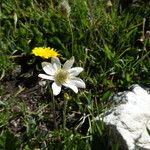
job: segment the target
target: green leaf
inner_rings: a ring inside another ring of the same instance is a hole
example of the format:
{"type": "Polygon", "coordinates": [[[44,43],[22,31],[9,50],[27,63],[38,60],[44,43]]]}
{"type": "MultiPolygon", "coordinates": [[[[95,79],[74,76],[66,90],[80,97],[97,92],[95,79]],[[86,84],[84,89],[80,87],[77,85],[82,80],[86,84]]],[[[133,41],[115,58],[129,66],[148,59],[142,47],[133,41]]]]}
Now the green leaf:
{"type": "Polygon", "coordinates": [[[112,52],[108,46],[109,45],[104,44],[104,46],[103,50],[106,56],[109,60],[112,60],[115,56],[115,52],[112,52]]]}
{"type": "Polygon", "coordinates": [[[1,135],[0,136],[0,149],[5,150],[14,150],[19,149],[18,145],[19,147],[17,139],[14,135],[14,134],[8,131],[4,132],[3,131],[1,135]]]}
{"type": "Polygon", "coordinates": [[[102,98],[103,102],[104,101],[108,100],[111,95],[112,95],[112,91],[108,91],[106,92],[105,92],[102,98]]]}

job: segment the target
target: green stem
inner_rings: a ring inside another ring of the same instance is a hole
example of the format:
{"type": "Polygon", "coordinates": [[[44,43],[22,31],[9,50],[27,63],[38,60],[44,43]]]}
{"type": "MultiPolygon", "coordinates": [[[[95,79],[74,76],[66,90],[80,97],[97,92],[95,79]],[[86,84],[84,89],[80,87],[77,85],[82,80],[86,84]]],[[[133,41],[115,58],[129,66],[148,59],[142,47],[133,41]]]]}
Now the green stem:
{"type": "Polygon", "coordinates": [[[53,106],[52,110],[53,114],[54,128],[55,129],[57,129],[56,116],[56,111],[55,106],[56,108],[55,104],[55,100],[54,95],[49,85],[49,90],[51,94],[51,98],[52,100],[53,106]]]}
{"type": "Polygon", "coordinates": [[[70,18],[68,16],[68,21],[70,29],[72,41],[72,54],[73,56],[74,44],[74,38],[73,31],[71,25],[70,18]]]}
{"type": "Polygon", "coordinates": [[[66,112],[67,108],[68,100],[64,100],[64,104],[63,115],[63,127],[65,130],[66,126],[66,112]]]}
{"type": "Polygon", "coordinates": [[[50,5],[52,9],[53,11],[54,9],[54,5],[53,0],[50,0],[50,5]]]}

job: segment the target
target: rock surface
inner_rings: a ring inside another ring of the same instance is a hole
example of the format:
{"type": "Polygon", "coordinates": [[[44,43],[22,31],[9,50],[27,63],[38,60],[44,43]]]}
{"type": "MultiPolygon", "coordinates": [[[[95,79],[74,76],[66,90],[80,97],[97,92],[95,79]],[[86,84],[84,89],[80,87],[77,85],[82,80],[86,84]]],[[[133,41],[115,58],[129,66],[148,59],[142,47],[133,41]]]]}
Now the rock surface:
{"type": "Polygon", "coordinates": [[[150,129],[150,93],[138,85],[132,85],[134,86],[130,87],[130,91],[121,92],[111,97],[112,98],[109,99],[115,103],[110,109],[110,110],[105,113],[104,116],[103,120],[109,130],[109,134],[111,131],[111,143],[114,144],[119,143],[121,150],[134,150],[137,148],[140,150],[150,150],[150,136],[148,133],[147,129],[150,129]]]}

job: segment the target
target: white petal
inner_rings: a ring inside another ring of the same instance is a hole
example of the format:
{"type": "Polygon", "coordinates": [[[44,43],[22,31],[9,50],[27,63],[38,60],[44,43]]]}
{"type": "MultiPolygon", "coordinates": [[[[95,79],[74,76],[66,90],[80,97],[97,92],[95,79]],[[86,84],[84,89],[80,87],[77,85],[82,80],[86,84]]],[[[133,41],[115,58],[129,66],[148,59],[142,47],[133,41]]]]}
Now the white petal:
{"type": "Polygon", "coordinates": [[[71,68],[73,65],[74,61],[74,57],[72,57],[64,63],[63,68],[63,69],[67,70],[71,68]]]}
{"type": "Polygon", "coordinates": [[[51,63],[46,62],[42,62],[42,67],[46,74],[47,73],[49,75],[54,75],[56,71],[55,70],[55,69],[51,63]]]}
{"type": "Polygon", "coordinates": [[[52,80],[54,80],[54,78],[55,77],[44,74],[40,74],[37,76],[43,79],[52,80]]]}
{"type": "Polygon", "coordinates": [[[75,85],[68,83],[66,83],[62,85],[64,85],[64,86],[71,89],[76,93],[78,93],[78,89],[75,85]]]}
{"type": "Polygon", "coordinates": [[[70,75],[73,76],[78,76],[83,70],[83,68],[81,67],[75,67],[73,68],[72,68],[68,70],[70,75]]]}
{"type": "Polygon", "coordinates": [[[75,77],[70,79],[70,84],[72,84],[79,88],[85,88],[86,87],[85,83],[82,79],[75,77]]]}
{"type": "Polygon", "coordinates": [[[53,82],[52,87],[53,93],[54,95],[58,95],[61,91],[61,87],[63,87],[61,85],[56,83],[57,82],[53,82]]]}
{"type": "Polygon", "coordinates": [[[52,57],[51,60],[51,62],[53,66],[55,69],[56,70],[60,69],[61,68],[61,64],[59,58],[57,57],[52,57]]]}

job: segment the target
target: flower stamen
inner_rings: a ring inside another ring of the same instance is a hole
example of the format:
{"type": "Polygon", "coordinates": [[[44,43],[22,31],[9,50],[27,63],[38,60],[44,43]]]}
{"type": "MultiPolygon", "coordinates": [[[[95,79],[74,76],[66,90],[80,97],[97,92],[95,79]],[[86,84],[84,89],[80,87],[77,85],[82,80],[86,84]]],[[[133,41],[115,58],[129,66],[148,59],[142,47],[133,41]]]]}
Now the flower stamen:
{"type": "Polygon", "coordinates": [[[61,69],[60,70],[59,69],[55,75],[55,77],[54,77],[56,82],[60,84],[62,84],[66,82],[68,80],[69,76],[69,72],[65,70],[61,69]]]}

